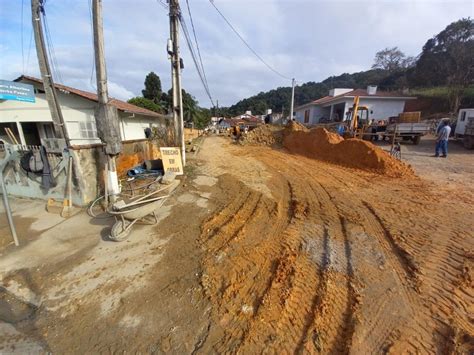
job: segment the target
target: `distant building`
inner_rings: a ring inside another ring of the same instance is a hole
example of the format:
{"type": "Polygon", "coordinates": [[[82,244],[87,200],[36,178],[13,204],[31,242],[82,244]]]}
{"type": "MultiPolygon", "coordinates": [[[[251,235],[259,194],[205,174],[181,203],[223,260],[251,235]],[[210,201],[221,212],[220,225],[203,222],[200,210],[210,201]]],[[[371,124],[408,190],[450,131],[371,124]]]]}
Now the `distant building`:
{"type": "Polygon", "coordinates": [[[390,117],[395,116],[404,111],[405,102],[416,98],[393,92],[389,92],[377,91],[377,86],[368,86],[367,89],[336,88],[329,91],[329,95],[296,108],[296,120],[306,125],[313,125],[319,123],[338,121],[342,121],[351,107],[353,106],[353,101],[356,96],[360,97],[359,105],[368,107],[370,113],[369,117],[378,120],[386,120],[390,117]]]}

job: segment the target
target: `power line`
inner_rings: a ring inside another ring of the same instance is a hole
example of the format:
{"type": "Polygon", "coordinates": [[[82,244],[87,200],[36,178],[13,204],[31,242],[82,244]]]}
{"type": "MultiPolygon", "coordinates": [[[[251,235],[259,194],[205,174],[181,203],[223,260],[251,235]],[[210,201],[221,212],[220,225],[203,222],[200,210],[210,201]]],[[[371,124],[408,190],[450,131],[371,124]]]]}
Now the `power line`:
{"type": "Polygon", "coordinates": [[[26,65],[25,74],[28,74],[29,68],[29,64],[31,48],[32,44],[33,34],[33,27],[30,32],[30,37],[28,49],[26,65]]]}
{"type": "Polygon", "coordinates": [[[63,83],[64,82],[61,74],[59,70],[59,66],[58,65],[51,35],[49,29],[49,27],[45,9],[46,1],[47,0],[44,0],[42,6],[42,13],[44,25],[45,35],[46,33],[47,50],[49,55],[51,59],[51,64],[54,74],[61,83],[63,83]]]}
{"type": "Polygon", "coordinates": [[[282,74],[271,66],[255,51],[235,28],[223,14],[217,7],[214,2],[214,0],[208,0],[211,4],[232,30],[240,39],[253,54],[269,69],[276,74],[281,77],[288,80],[292,80],[292,79],[282,74]]]}
{"type": "Polygon", "coordinates": [[[195,66],[202,84],[206,92],[206,93],[210,100],[212,105],[214,106],[214,102],[211,95],[207,82],[205,79],[200,66],[199,65],[196,54],[194,51],[194,48],[185,22],[182,16],[181,15],[179,16],[181,27],[182,27],[184,36],[189,50],[195,66]]]}
{"type": "Polygon", "coordinates": [[[92,62],[91,66],[90,83],[91,87],[95,90],[97,90],[97,88],[93,79],[93,77],[95,69],[95,59],[94,38],[93,33],[94,35],[93,24],[92,4],[92,0],[88,0],[89,10],[89,15],[91,32],[92,44],[92,62]]]}
{"type": "Polygon", "coordinates": [[[208,83],[204,67],[198,42],[193,20],[190,7],[189,2],[190,1],[186,0],[186,3],[189,16],[193,33],[194,38],[200,63],[204,79],[206,83],[206,84],[208,88],[208,83]]]}
{"type": "Polygon", "coordinates": [[[24,0],[22,0],[21,5],[21,40],[22,58],[22,73],[23,75],[25,71],[25,67],[24,50],[24,41],[23,36],[24,38],[23,20],[24,4],[24,0]]]}
{"type": "Polygon", "coordinates": [[[157,1],[165,10],[169,10],[169,9],[168,5],[163,1],[165,0],[157,0],[157,1]]]}

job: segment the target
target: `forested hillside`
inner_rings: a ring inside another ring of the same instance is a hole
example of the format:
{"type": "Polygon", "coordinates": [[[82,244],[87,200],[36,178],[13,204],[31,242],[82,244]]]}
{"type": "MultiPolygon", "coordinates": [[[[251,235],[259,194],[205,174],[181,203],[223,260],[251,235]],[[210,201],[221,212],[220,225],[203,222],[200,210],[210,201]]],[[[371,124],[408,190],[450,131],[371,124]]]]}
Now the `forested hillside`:
{"type": "MultiPolygon", "coordinates": [[[[422,97],[424,92],[428,98],[433,88],[442,89],[434,91],[445,93],[434,97],[442,101],[440,107],[446,111],[456,112],[460,106],[474,104],[473,90],[474,76],[474,20],[467,18],[452,23],[437,35],[427,41],[416,58],[408,57],[396,47],[383,49],[375,54],[373,67],[369,70],[351,74],[345,73],[338,76],[332,76],[320,82],[307,82],[296,87],[295,94],[295,107],[326,95],[329,89],[337,87],[344,88],[364,88],[368,85],[376,85],[382,90],[408,90],[422,97]]],[[[255,114],[264,114],[266,109],[270,108],[275,113],[289,114],[289,106],[291,94],[291,87],[280,87],[275,89],[244,99],[229,107],[220,108],[218,114],[226,116],[236,115],[250,110],[255,114]]]]}

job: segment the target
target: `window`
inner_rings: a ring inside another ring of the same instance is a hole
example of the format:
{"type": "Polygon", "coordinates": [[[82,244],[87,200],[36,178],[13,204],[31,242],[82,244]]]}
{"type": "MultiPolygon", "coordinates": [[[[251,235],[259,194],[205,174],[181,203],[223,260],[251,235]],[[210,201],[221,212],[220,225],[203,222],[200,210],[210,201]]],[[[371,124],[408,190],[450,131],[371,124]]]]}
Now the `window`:
{"type": "Polygon", "coordinates": [[[460,120],[461,122],[465,121],[466,117],[466,113],[468,112],[464,111],[463,111],[461,115],[461,119],[460,120]]]}
{"type": "Polygon", "coordinates": [[[45,138],[55,138],[55,136],[53,124],[48,123],[44,123],[43,126],[44,134],[45,138]]]}
{"type": "Polygon", "coordinates": [[[96,125],[94,120],[90,118],[89,118],[85,121],[79,122],[80,128],[80,132],[81,138],[87,138],[92,139],[97,138],[97,134],[96,125]]]}
{"type": "Polygon", "coordinates": [[[308,109],[309,110],[305,110],[304,115],[304,123],[309,123],[310,110],[308,109]]]}

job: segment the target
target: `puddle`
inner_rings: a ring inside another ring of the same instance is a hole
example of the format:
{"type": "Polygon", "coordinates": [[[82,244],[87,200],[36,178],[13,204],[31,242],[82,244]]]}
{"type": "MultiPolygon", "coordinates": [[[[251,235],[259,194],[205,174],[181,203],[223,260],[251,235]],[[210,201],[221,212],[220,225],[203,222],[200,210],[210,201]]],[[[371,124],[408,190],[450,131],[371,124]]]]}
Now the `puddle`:
{"type": "Polygon", "coordinates": [[[37,307],[29,303],[25,302],[13,294],[9,292],[4,288],[0,286],[0,320],[9,323],[14,324],[27,319],[33,317],[37,309],[37,307]]]}

